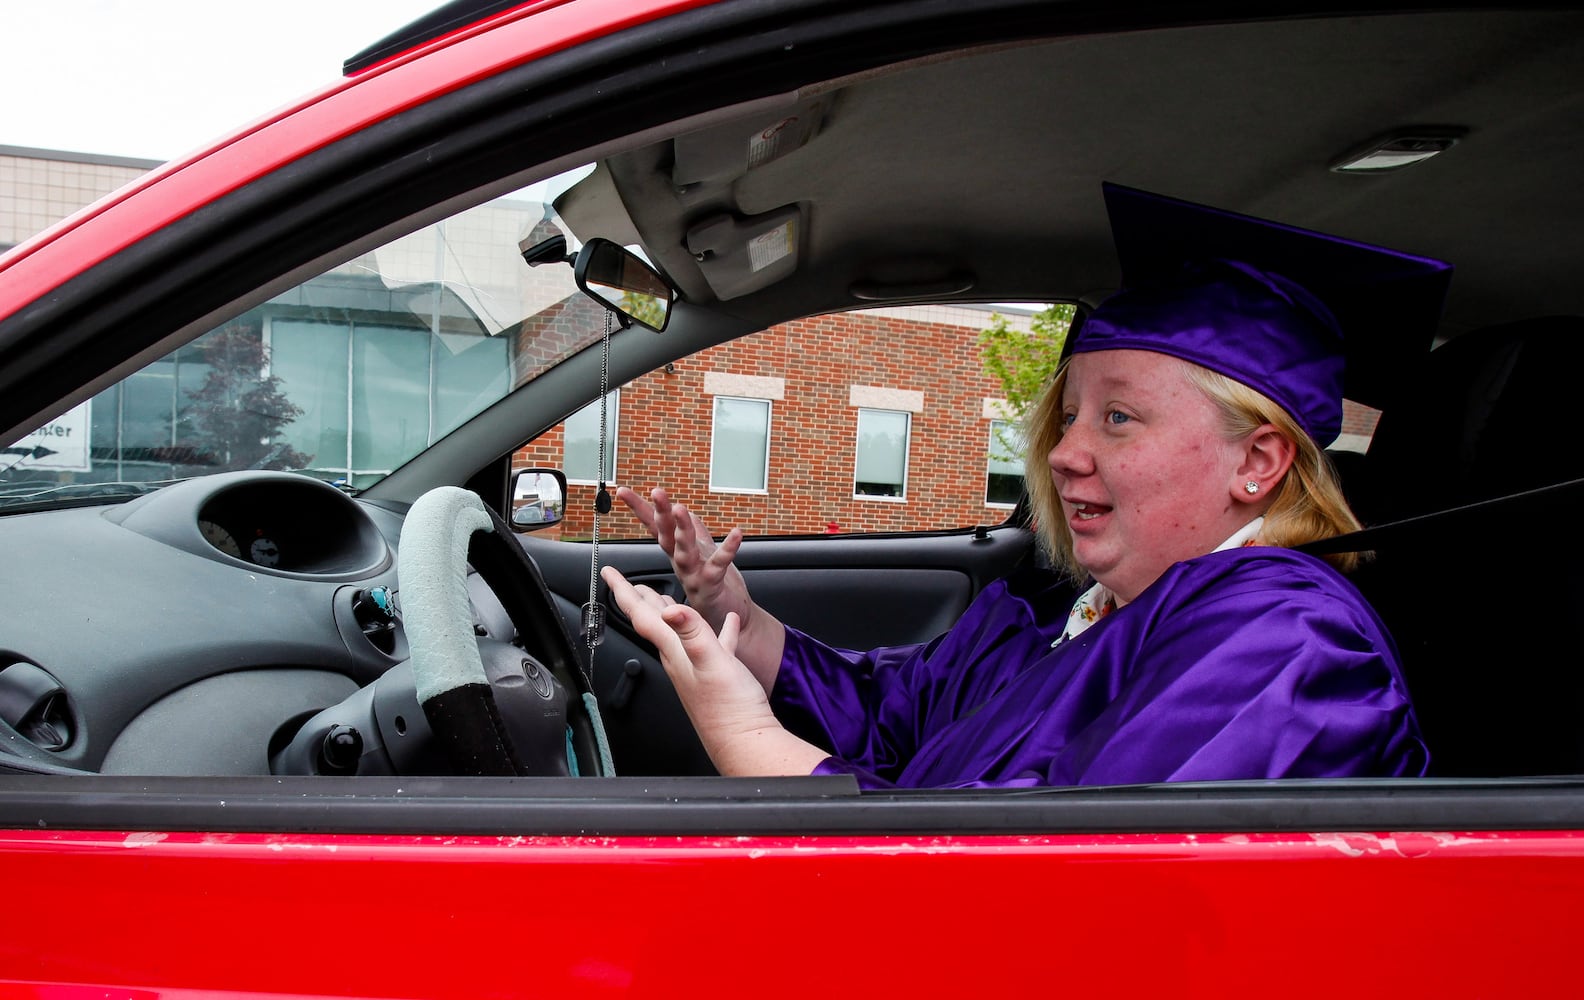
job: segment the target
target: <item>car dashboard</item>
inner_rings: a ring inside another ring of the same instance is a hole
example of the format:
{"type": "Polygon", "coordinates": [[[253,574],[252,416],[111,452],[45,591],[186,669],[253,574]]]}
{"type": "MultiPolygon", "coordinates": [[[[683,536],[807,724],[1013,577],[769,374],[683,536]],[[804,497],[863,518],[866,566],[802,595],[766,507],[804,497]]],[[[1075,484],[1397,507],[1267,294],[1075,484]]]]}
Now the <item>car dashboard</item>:
{"type": "Polygon", "coordinates": [[[269,774],[269,753],[307,714],[339,701],[405,658],[400,630],[371,598],[394,602],[400,514],[351,498],[334,487],[306,477],[272,472],[242,472],[182,481],[123,504],[27,513],[0,518],[0,549],[28,572],[0,574],[0,601],[7,609],[5,634],[0,636],[0,705],[13,727],[64,742],[48,756],[62,765],[109,774],[269,774]]]}

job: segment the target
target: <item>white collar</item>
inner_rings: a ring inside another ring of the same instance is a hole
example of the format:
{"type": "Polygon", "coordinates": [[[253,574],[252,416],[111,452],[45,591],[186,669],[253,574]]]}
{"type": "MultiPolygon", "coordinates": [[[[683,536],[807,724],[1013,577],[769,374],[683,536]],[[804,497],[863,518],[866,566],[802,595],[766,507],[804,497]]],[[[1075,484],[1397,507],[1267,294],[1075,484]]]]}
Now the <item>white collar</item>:
{"type": "MultiPolygon", "coordinates": [[[[1112,591],[1097,582],[1077,598],[1069,614],[1068,623],[1062,635],[1050,644],[1053,648],[1063,642],[1080,634],[1121,605],[1112,591]]],[[[1263,523],[1263,516],[1259,516],[1234,533],[1212,551],[1216,552],[1255,544],[1263,523]]]]}

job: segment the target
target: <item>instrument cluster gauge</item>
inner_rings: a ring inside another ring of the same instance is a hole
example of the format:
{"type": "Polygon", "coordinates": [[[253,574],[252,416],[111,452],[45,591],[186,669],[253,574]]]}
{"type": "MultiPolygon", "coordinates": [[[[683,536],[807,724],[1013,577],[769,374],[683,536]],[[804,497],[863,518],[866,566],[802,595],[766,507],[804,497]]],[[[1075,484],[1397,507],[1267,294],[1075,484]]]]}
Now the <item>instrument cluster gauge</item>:
{"type": "Polygon", "coordinates": [[[198,520],[198,527],[203,538],[216,549],[224,554],[240,560],[243,556],[240,545],[234,535],[224,527],[212,521],[206,520],[198,520]]]}
{"type": "Polygon", "coordinates": [[[249,550],[252,561],[257,565],[274,568],[279,565],[281,556],[279,548],[273,540],[260,532],[252,542],[249,550]]]}

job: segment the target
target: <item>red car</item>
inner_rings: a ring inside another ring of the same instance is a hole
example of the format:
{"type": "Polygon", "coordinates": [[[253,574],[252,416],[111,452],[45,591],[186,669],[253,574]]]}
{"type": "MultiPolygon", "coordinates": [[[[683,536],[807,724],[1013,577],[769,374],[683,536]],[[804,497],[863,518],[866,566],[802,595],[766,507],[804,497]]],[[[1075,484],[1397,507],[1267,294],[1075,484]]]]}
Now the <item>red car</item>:
{"type": "Polygon", "coordinates": [[[0,876],[20,913],[0,937],[0,996],[950,996],[1063,992],[1186,996],[1553,995],[1573,992],[1570,948],[1584,933],[1584,649],[1572,624],[1581,595],[1580,448],[1569,436],[1584,349],[1583,12],[1558,6],[1271,7],[991,0],[510,0],[454,3],[347,61],[344,80],[131,185],[0,256],[0,876]],[[1436,342],[1361,344],[1349,392],[1366,422],[1335,456],[1367,531],[1336,543],[1376,552],[1358,582],[1394,631],[1433,763],[1428,778],[861,793],[849,777],[726,779],[713,773],[652,649],[612,610],[592,655],[583,644],[592,560],[672,588],[666,557],[621,514],[588,511],[600,481],[649,487],[693,459],[655,446],[715,420],[695,491],[714,524],[803,503],[800,532],[755,531],[738,558],[754,594],[783,620],[847,648],[926,641],[952,622],[982,588],[1034,556],[1033,538],[975,365],[978,329],[1061,302],[1087,310],[1119,284],[1099,185],[1107,180],[1454,262],[1457,271],[1436,342]],[[419,705],[404,621],[431,612],[472,634],[530,773],[459,773],[419,705]],[[448,551],[413,505],[459,486],[480,498],[495,530],[452,563],[471,600],[437,608],[400,577],[448,551]],[[837,386],[830,461],[777,466],[809,368],[824,364],[837,386]],[[638,401],[665,377],[698,408],[646,439],[638,401]],[[781,345],[748,371],[719,361],[763,332],[781,345]],[[880,330],[853,354],[824,321],[838,316],[880,330]],[[905,353],[904,334],[924,328],[961,348],[905,353]],[[798,499],[833,464],[836,494],[798,499]]]}

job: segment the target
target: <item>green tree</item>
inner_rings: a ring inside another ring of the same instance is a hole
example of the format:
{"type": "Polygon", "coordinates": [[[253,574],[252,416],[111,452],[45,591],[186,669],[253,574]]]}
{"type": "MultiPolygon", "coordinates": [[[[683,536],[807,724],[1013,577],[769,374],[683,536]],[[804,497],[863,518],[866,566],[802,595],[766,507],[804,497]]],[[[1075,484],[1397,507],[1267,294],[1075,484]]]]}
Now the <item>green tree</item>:
{"type": "Polygon", "coordinates": [[[667,309],[665,301],[658,295],[623,290],[620,306],[624,312],[652,328],[659,328],[665,325],[667,309]]]}
{"type": "MultiPolygon", "coordinates": [[[[1001,314],[992,314],[991,325],[979,333],[978,340],[984,371],[1001,385],[1009,407],[1009,419],[1019,428],[1053,377],[1058,367],[1065,338],[1075,313],[1075,306],[1070,303],[1056,303],[1034,314],[1028,331],[1012,327],[1001,314]]],[[[1022,454],[1022,444],[1017,441],[1000,441],[1009,454],[1022,454]]]]}
{"type": "Polygon", "coordinates": [[[283,429],[304,412],[285,395],[277,376],[263,374],[269,358],[258,329],[236,322],[206,335],[197,343],[210,370],[202,386],[189,392],[183,414],[186,430],[183,438],[205,457],[205,464],[228,469],[292,469],[305,467],[312,459],[279,440],[283,429]]]}

